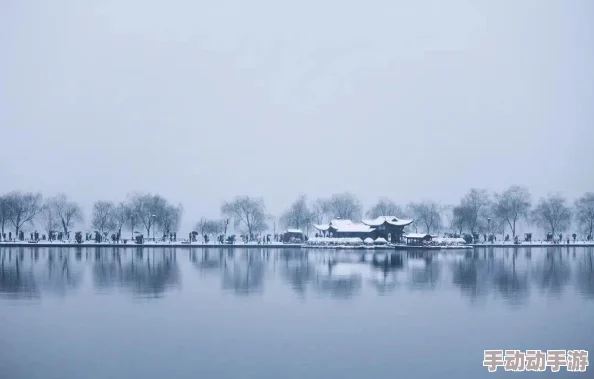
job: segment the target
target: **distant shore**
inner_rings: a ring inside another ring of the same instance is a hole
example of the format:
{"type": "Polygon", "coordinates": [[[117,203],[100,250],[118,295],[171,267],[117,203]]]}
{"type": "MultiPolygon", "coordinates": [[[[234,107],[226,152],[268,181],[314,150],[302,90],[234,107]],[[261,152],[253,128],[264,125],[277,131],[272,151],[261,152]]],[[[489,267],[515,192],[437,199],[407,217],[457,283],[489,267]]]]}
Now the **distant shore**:
{"type": "MultiPolygon", "coordinates": [[[[316,249],[325,248],[334,249],[339,246],[309,246],[302,244],[280,243],[277,242],[268,244],[246,243],[225,244],[211,243],[155,242],[148,242],[143,244],[127,243],[105,243],[85,242],[81,244],[69,241],[61,242],[53,242],[41,241],[36,243],[26,242],[0,242],[0,248],[5,247],[27,247],[36,248],[49,247],[86,248],[90,247],[97,248],[133,248],[137,249],[154,248],[186,248],[190,249],[195,248],[257,248],[266,249],[270,248],[291,249],[299,248],[310,249],[316,249]]],[[[580,241],[573,243],[554,244],[546,242],[537,241],[535,242],[518,244],[508,243],[483,243],[466,245],[467,247],[480,248],[520,248],[543,247],[594,247],[594,241],[580,241]]],[[[388,250],[392,249],[397,250],[447,250],[454,247],[449,247],[431,246],[419,246],[397,245],[395,246],[376,246],[376,250],[388,250]]],[[[340,246],[341,249],[348,249],[359,250],[366,248],[363,246],[340,246]]]]}
{"type": "Polygon", "coordinates": [[[594,241],[579,241],[567,243],[557,243],[555,244],[547,242],[541,241],[534,242],[526,242],[518,244],[510,243],[488,243],[472,244],[473,247],[478,248],[498,247],[505,248],[514,248],[537,247],[594,247],[594,241]]]}
{"type": "Polygon", "coordinates": [[[41,241],[36,243],[24,242],[0,242],[0,247],[74,247],[101,247],[106,248],[110,247],[125,248],[185,248],[300,248],[302,244],[291,244],[279,243],[261,244],[253,243],[247,244],[243,243],[229,244],[216,244],[169,242],[150,242],[141,244],[131,243],[104,243],[86,242],[81,244],[74,242],[46,242],[41,241]]]}

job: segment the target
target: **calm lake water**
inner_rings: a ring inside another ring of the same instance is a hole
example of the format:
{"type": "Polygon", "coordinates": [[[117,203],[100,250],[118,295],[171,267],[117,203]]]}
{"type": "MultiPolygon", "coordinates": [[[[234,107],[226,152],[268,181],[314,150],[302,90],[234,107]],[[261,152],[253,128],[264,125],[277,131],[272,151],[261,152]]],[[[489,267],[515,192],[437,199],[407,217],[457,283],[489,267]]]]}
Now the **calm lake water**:
{"type": "MultiPolygon", "coordinates": [[[[372,261],[371,255],[316,250],[192,249],[26,248],[0,248],[0,379],[189,378],[490,378],[518,376],[502,370],[490,375],[482,364],[484,349],[585,349],[594,355],[594,248],[477,249],[473,252],[433,252],[427,255],[405,251],[389,265],[372,261]],[[329,267],[330,257],[338,263],[329,267]]],[[[593,377],[594,366],[586,374],[554,373],[524,373],[519,375],[541,377],[593,377]]]]}

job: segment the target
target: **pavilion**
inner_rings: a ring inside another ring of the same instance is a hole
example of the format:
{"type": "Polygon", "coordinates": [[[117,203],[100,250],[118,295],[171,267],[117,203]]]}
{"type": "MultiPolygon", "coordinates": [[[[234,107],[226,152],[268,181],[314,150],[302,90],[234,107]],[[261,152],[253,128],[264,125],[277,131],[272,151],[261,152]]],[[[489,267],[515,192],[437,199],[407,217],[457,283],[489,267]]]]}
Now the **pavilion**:
{"type": "Polygon", "coordinates": [[[319,225],[314,224],[314,226],[320,233],[323,236],[343,238],[360,238],[363,240],[370,237],[374,240],[381,237],[392,243],[401,243],[404,227],[411,224],[413,220],[398,219],[394,216],[381,216],[374,219],[368,220],[363,220],[360,224],[347,219],[341,219],[339,218],[331,220],[329,224],[319,225]]]}
{"type": "Polygon", "coordinates": [[[394,216],[380,216],[374,219],[366,219],[362,220],[362,223],[376,229],[377,237],[382,237],[392,243],[400,243],[402,239],[403,232],[405,227],[413,223],[413,219],[399,219],[394,216]]]}

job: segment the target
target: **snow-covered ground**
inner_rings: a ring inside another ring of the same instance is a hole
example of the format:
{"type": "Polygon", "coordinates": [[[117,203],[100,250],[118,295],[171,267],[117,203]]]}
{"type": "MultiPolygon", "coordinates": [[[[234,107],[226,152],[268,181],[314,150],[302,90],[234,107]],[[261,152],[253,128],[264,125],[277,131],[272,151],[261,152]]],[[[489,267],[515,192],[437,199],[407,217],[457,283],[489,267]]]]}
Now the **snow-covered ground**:
{"type": "Polygon", "coordinates": [[[529,242],[523,241],[519,244],[516,245],[513,241],[497,241],[493,243],[487,242],[481,242],[473,244],[475,246],[594,246],[594,241],[577,240],[573,242],[570,238],[569,245],[566,240],[559,243],[555,243],[544,241],[533,241],[529,242]]]}
{"type": "Polygon", "coordinates": [[[241,241],[237,241],[233,244],[221,244],[215,241],[207,243],[199,242],[177,241],[144,241],[142,245],[139,245],[129,241],[126,243],[116,243],[109,241],[97,243],[91,240],[87,241],[83,241],[80,245],[73,240],[69,241],[40,241],[36,242],[24,241],[0,241],[0,246],[4,245],[41,246],[107,246],[116,246],[121,247],[132,246],[136,247],[143,246],[154,246],[191,247],[211,247],[218,246],[222,247],[237,246],[243,246],[278,247],[300,247],[302,244],[292,244],[277,242],[272,242],[269,244],[260,244],[257,242],[251,242],[245,243],[241,241]]]}

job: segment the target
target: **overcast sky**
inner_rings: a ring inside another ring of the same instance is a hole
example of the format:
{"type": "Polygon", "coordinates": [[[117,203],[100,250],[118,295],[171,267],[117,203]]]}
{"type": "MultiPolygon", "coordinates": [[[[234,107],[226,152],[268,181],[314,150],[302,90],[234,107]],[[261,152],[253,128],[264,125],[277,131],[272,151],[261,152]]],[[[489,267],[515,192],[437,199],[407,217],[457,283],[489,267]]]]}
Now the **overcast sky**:
{"type": "Polygon", "coordinates": [[[351,190],[367,208],[382,195],[402,204],[426,198],[454,204],[471,186],[499,191],[514,183],[527,186],[536,197],[558,191],[571,199],[594,189],[594,2],[588,0],[406,1],[384,0],[354,1],[276,1],[115,0],[29,1],[5,0],[0,1],[0,193],[16,189],[42,192],[46,196],[64,192],[84,205],[88,217],[93,201],[100,199],[119,201],[134,190],[158,193],[185,206],[184,230],[202,216],[218,217],[221,202],[239,194],[263,196],[270,212],[277,215],[302,192],[313,198],[351,190]]]}

